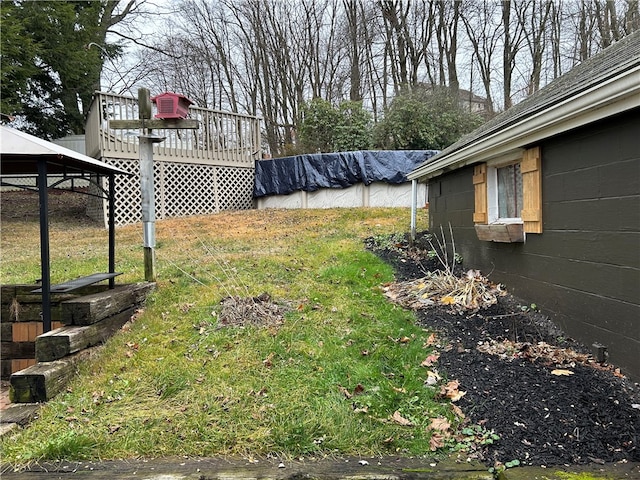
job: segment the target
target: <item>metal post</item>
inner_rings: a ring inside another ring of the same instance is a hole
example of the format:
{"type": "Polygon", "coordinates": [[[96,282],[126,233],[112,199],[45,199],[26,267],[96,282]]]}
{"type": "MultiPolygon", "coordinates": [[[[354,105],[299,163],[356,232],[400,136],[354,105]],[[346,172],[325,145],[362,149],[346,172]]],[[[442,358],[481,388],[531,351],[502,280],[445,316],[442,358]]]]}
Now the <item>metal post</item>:
{"type": "Polygon", "coordinates": [[[46,160],[38,159],[38,185],[40,209],[40,231],[41,253],[41,271],[42,293],[42,311],[43,333],[51,331],[51,294],[50,289],[51,285],[50,276],[50,263],[49,240],[48,217],[48,199],[47,164],[46,160]]]}
{"type": "Polygon", "coordinates": [[[412,246],[416,239],[416,228],[417,220],[416,222],[417,212],[417,179],[412,180],[411,205],[411,221],[410,242],[412,246]]]}
{"type": "Polygon", "coordinates": [[[154,186],[153,155],[153,142],[149,135],[140,135],[140,163],[141,185],[141,194],[144,252],[144,258],[145,280],[152,282],[156,280],[155,263],[155,248],[156,244],[155,231],[155,209],[154,186]]]}
{"type": "MultiPolygon", "coordinates": [[[[109,253],[108,251],[109,258],[108,263],[109,273],[115,273],[115,174],[111,173],[108,179],[109,183],[108,196],[108,206],[109,216],[108,220],[109,236],[109,253]]],[[[109,288],[111,289],[115,288],[115,278],[109,278],[109,288]]]]}

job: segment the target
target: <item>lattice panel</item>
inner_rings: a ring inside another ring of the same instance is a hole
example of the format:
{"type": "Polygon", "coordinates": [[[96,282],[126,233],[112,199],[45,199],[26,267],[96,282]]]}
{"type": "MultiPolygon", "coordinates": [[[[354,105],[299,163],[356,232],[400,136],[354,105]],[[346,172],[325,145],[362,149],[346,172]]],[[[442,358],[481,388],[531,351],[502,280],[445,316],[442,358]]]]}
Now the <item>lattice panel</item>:
{"type": "MultiPolygon", "coordinates": [[[[106,209],[107,204],[104,198],[101,197],[105,194],[93,183],[89,183],[88,190],[90,194],[87,199],[86,215],[95,220],[107,224],[106,209]]],[[[103,177],[98,180],[97,175],[93,177],[93,181],[98,182],[103,189],[108,185],[108,180],[103,177]]]]}
{"type": "Polygon", "coordinates": [[[220,203],[220,210],[240,210],[253,208],[254,169],[226,167],[217,167],[217,183],[219,191],[220,203]]]}
{"type": "MultiPolygon", "coordinates": [[[[140,222],[141,218],[140,170],[139,169],[139,161],[116,159],[104,159],[108,163],[132,174],[133,176],[115,175],[115,225],[123,225],[140,222]]],[[[105,201],[105,209],[108,208],[105,201]]]]}
{"type": "MultiPolygon", "coordinates": [[[[253,209],[253,198],[254,170],[250,168],[222,167],[203,165],[156,161],[154,167],[156,219],[184,216],[209,214],[231,209],[253,209]]],[[[132,177],[116,176],[115,193],[116,225],[123,225],[141,222],[140,174],[138,161],[118,159],[102,159],[107,163],[132,173],[132,177]]],[[[107,209],[106,200],[102,205],[107,209]]]]}
{"type": "Polygon", "coordinates": [[[219,211],[218,204],[215,171],[215,167],[202,165],[171,163],[163,163],[162,182],[163,187],[161,191],[162,195],[163,212],[165,216],[170,217],[207,214],[219,211]]]}

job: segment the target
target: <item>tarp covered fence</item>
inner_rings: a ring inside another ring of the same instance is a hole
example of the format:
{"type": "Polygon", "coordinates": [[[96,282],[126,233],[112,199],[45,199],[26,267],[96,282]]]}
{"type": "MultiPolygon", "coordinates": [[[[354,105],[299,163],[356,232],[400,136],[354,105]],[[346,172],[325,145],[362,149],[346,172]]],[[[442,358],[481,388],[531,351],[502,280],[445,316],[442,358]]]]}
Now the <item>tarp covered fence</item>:
{"type": "Polygon", "coordinates": [[[360,151],[333,153],[310,154],[256,161],[255,174],[254,198],[270,195],[284,195],[301,190],[311,192],[323,188],[345,188],[361,182],[368,186],[374,182],[385,182],[398,185],[407,181],[407,174],[424,163],[438,152],[437,150],[409,150],[407,151],[360,151]]]}

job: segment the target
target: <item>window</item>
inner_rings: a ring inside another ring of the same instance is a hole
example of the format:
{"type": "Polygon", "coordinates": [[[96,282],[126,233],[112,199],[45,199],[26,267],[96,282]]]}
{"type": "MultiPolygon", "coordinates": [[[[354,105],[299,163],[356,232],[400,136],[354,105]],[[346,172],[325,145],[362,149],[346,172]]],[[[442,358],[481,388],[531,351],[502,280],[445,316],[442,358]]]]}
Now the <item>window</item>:
{"type": "MultiPolygon", "coordinates": [[[[492,165],[482,164],[475,166],[473,179],[475,195],[475,209],[473,218],[475,225],[495,225],[522,224],[524,233],[542,233],[542,223],[541,212],[542,206],[541,185],[540,148],[536,147],[525,151],[521,158],[511,160],[511,162],[492,165]]],[[[501,230],[496,227],[495,231],[501,230]]]]}
{"type": "Polygon", "coordinates": [[[523,196],[522,187],[522,177],[520,163],[500,167],[495,169],[497,185],[496,191],[498,207],[498,219],[504,219],[519,218],[522,207],[523,196]]]}

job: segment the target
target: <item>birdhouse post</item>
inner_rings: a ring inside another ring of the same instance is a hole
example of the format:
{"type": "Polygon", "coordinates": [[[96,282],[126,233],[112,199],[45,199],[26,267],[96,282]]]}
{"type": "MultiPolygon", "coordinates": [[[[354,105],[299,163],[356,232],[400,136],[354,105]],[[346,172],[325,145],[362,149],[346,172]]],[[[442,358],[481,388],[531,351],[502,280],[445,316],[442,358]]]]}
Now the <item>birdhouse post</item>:
{"type": "Polygon", "coordinates": [[[189,105],[194,104],[187,97],[170,92],[166,92],[151,99],[149,89],[142,88],[138,90],[139,120],[109,120],[109,127],[113,129],[140,129],[139,142],[141,196],[145,281],[156,281],[155,256],[156,237],[155,232],[155,203],[154,180],[153,144],[164,141],[165,137],[153,134],[152,129],[195,129],[199,127],[197,120],[187,119],[189,105]],[[155,118],[151,120],[151,103],[152,99],[158,106],[158,113],[155,118]]]}

